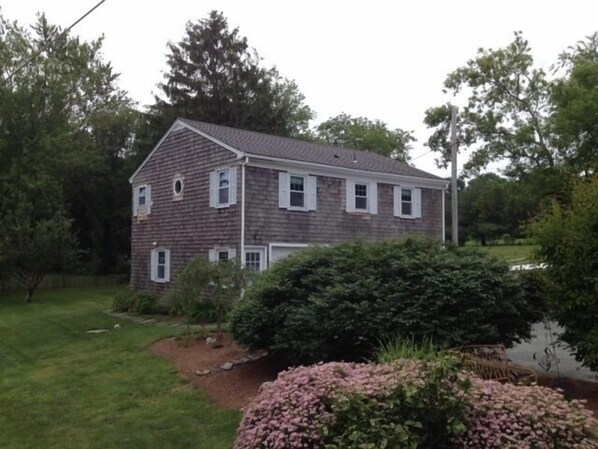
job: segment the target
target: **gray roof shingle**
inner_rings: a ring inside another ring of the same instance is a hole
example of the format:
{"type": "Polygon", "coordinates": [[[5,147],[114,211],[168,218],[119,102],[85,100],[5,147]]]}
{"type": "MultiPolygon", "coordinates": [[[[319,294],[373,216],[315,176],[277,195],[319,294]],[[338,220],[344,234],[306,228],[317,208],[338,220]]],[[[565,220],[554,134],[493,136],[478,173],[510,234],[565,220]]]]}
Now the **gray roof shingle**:
{"type": "Polygon", "coordinates": [[[181,118],[183,122],[248,155],[263,156],[325,165],[373,172],[384,173],[438,180],[442,178],[410,166],[406,164],[372,152],[336,147],[251,131],[244,130],[181,118]]]}

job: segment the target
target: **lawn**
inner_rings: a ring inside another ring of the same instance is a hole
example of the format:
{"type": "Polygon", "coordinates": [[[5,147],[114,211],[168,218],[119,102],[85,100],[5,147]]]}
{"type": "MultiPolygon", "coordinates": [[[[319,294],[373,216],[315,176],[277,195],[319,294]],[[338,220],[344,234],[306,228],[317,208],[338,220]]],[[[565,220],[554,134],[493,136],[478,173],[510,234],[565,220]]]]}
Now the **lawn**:
{"type": "Polygon", "coordinates": [[[10,449],[61,448],[132,448],[231,448],[240,416],[238,412],[221,410],[210,404],[204,394],[181,380],[171,364],[143,350],[149,343],[173,334],[173,328],[139,325],[123,320],[120,329],[112,329],[119,321],[102,313],[111,303],[117,288],[91,288],[87,289],[47,290],[36,293],[31,304],[24,305],[21,295],[0,295],[0,448],[10,449]],[[103,334],[85,334],[86,330],[105,327],[111,331],[103,334]]]}
{"type": "Polygon", "coordinates": [[[493,255],[504,258],[509,262],[516,263],[524,263],[531,262],[533,252],[536,248],[536,245],[507,245],[485,246],[467,245],[462,248],[467,251],[475,250],[493,255]]]}

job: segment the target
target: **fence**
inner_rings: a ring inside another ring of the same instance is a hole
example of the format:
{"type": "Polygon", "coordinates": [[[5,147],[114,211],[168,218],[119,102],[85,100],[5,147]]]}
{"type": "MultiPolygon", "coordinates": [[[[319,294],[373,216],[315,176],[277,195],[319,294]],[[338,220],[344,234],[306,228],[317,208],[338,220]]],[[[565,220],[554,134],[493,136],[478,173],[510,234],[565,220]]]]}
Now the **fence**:
{"type": "MultiPolygon", "coordinates": [[[[51,289],[60,288],[83,287],[97,287],[121,285],[127,283],[129,278],[127,274],[121,275],[78,275],[56,274],[46,275],[38,287],[38,289],[51,289]]],[[[5,292],[23,290],[23,286],[13,279],[8,279],[0,282],[0,293],[5,292]]]]}

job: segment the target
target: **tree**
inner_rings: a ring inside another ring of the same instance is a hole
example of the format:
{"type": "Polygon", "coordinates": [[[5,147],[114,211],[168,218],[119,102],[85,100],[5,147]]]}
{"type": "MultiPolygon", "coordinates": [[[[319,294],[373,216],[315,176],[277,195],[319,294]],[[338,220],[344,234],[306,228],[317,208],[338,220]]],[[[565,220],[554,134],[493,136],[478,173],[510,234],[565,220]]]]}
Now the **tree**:
{"type": "Polygon", "coordinates": [[[343,113],[322,123],[317,127],[315,138],[331,145],[352,148],[374,152],[406,162],[408,158],[408,152],[411,148],[411,143],[416,140],[410,131],[405,131],[399,128],[392,130],[383,122],[379,120],[371,120],[364,117],[354,117],[343,113]]]}
{"type": "MultiPolygon", "coordinates": [[[[295,82],[283,78],[275,68],[264,68],[256,51],[249,48],[246,37],[241,37],[238,28],[230,30],[226,18],[216,11],[211,11],[209,18],[187,23],[185,37],[178,43],[169,43],[167,59],[169,70],[159,87],[165,98],[156,97],[156,102],[150,109],[151,116],[147,117],[145,134],[152,134],[151,129],[157,129],[156,135],[161,135],[176,117],[184,117],[239,128],[286,136],[298,136],[307,132],[309,123],[314,114],[304,102],[304,98],[295,82]]],[[[139,148],[140,153],[146,154],[150,147],[139,148]]]]}
{"type": "MultiPolygon", "coordinates": [[[[3,262],[6,270],[24,280],[29,300],[44,273],[61,268],[74,253],[74,234],[93,234],[93,228],[82,227],[77,219],[73,222],[71,214],[79,208],[86,208],[100,198],[90,197],[80,203],[76,202],[76,195],[90,187],[95,180],[91,175],[99,172],[110,173],[105,158],[107,151],[123,151],[118,142],[123,143],[114,130],[122,125],[112,119],[124,112],[131,114],[132,106],[125,94],[114,86],[116,77],[109,63],[103,62],[100,54],[102,39],[85,44],[49,24],[43,14],[30,32],[0,17],[0,172],[0,239],[6,252],[3,262]],[[110,139],[118,149],[106,144],[110,139]]],[[[99,223],[109,219],[105,216],[97,218],[99,223]]]]}
{"type": "Polygon", "coordinates": [[[590,182],[578,182],[573,191],[570,205],[564,206],[556,201],[545,211],[533,226],[534,236],[539,245],[538,258],[547,264],[545,272],[549,284],[546,290],[550,295],[551,307],[556,318],[565,330],[560,338],[576,350],[576,358],[594,370],[598,368],[598,325],[596,321],[598,314],[598,241],[596,237],[598,230],[598,178],[594,177],[590,182]]]}
{"type": "MultiPolygon", "coordinates": [[[[543,70],[534,68],[531,50],[526,40],[517,31],[514,41],[502,50],[480,49],[477,57],[448,75],[444,84],[445,90],[456,96],[464,92],[468,92],[467,104],[460,112],[460,140],[463,145],[474,148],[471,158],[465,165],[465,170],[475,174],[491,162],[506,159],[510,162],[507,171],[515,176],[532,168],[552,167],[560,161],[559,153],[550,145],[548,121],[550,85],[543,70]]],[[[449,132],[450,104],[426,110],[425,124],[436,129],[427,143],[432,149],[441,153],[441,162],[446,165],[450,158],[449,132]]]]}

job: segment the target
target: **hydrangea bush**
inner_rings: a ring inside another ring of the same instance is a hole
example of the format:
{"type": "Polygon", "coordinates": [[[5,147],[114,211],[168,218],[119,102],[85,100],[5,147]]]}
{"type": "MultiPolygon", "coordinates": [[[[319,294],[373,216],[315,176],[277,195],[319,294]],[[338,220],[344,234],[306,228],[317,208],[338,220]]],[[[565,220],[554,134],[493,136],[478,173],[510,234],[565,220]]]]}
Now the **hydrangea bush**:
{"type": "Polygon", "coordinates": [[[247,409],[239,428],[234,449],[289,449],[293,448],[340,449],[391,447],[397,448],[506,449],[598,449],[598,437],[595,432],[598,423],[579,401],[566,401],[561,393],[542,387],[523,387],[480,380],[464,372],[443,375],[442,365],[425,363],[413,360],[402,360],[388,364],[329,363],[291,369],[281,373],[276,381],[259,395],[247,409]],[[435,434],[433,442],[425,434],[435,434]]]}

